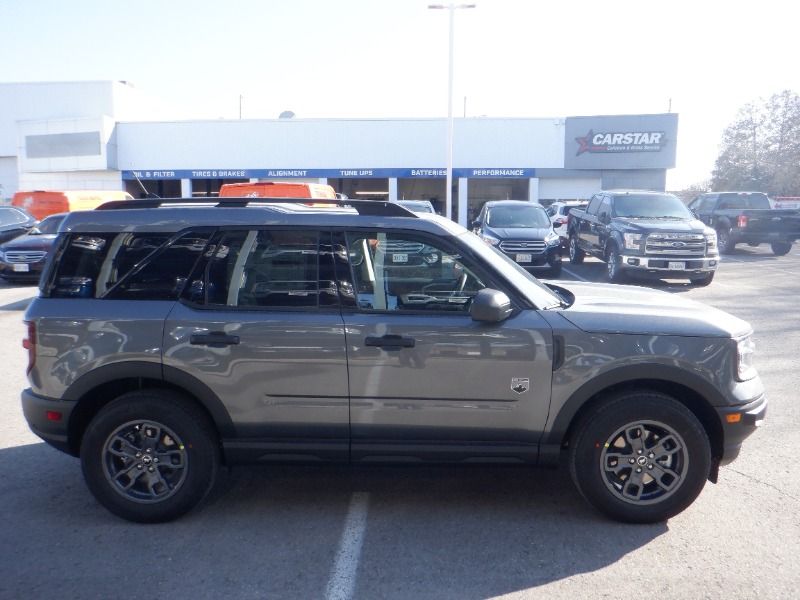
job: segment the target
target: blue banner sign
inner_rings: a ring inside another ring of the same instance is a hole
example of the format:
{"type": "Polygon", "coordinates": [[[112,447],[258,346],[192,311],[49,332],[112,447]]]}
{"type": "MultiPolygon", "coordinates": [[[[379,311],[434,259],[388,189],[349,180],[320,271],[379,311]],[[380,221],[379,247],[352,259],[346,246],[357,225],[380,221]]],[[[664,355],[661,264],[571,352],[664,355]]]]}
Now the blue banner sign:
{"type": "MultiPolygon", "coordinates": [[[[352,169],[233,169],[127,170],[121,171],[123,180],[168,180],[191,179],[249,179],[253,178],[274,179],[319,178],[337,179],[368,178],[446,178],[446,168],[372,168],[354,168],[352,169]]],[[[535,177],[535,168],[453,168],[453,178],[528,178],[535,177]]]]}

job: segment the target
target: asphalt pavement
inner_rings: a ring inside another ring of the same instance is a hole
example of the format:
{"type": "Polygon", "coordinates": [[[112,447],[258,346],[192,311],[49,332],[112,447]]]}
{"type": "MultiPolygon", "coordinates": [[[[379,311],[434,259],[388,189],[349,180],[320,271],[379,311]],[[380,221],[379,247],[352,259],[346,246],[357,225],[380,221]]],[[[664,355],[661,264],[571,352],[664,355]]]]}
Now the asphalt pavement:
{"type": "MultiPolygon", "coordinates": [[[[36,288],[0,285],[0,362],[5,366],[0,403],[0,598],[303,598],[475,599],[490,598],[797,598],[800,577],[800,463],[792,449],[800,447],[798,392],[800,385],[800,244],[789,256],[773,257],[767,248],[742,248],[724,260],[712,285],[698,289],[680,282],[654,282],[645,285],[705,302],[748,320],[755,329],[758,368],[771,400],[766,422],[746,443],[738,460],[721,469],[718,485],[708,484],[698,500],[685,512],[663,524],[640,526],[617,524],[597,514],[580,499],[565,470],[542,470],[519,467],[384,466],[366,467],[281,466],[236,468],[224,475],[206,504],[173,524],[135,525],[112,516],[95,502],[82,481],[79,462],[50,448],[28,431],[19,406],[19,390],[25,387],[22,312],[36,288]]],[[[605,265],[590,258],[582,265],[565,265],[562,280],[604,281],[605,265]]]]}

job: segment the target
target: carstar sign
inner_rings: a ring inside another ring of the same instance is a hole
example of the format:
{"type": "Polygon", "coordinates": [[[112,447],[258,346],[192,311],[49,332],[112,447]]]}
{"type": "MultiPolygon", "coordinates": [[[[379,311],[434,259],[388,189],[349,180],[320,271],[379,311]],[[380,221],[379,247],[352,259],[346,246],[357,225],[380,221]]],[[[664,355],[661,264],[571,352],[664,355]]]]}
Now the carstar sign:
{"type": "Polygon", "coordinates": [[[657,152],[661,150],[666,142],[664,131],[614,132],[596,132],[590,130],[585,136],[574,138],[578,145],[576,157],[586,152],[596,153],[657,152]]]}

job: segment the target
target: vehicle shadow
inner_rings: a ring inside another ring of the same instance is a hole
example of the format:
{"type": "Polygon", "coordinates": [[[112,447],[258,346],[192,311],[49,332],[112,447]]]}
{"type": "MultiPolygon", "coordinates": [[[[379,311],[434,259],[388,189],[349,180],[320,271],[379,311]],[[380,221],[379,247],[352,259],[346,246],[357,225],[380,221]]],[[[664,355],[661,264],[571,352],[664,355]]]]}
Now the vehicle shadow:
{"type": "Polygon", "coordinates": [[[25,311],[31,302],[33,301],[34,297],[30,297],[22,300],[17,301],[4,305],[0,306],[0,311],[25,311]]]}
{"type": "Polygon", "coordinates": [[[0,479],[5,483],[0,513],[4,523],[4,546],[12,550],[0,564],[0,596],[23,597],[71,596],[116,597],[121,582],[133,581],[131,556],[140,557],[147,563],[149,594],[156,598],[180,590],[186,597],[323,597],[341,539],[350,499],[355,492],[368,493],[368,518],[354,597],[479,599],[524,590],[608,566],[667,532],[666,524],[631,526],[608,521],[583,503],[565,472],[506,466],[286,466],[238,467],[224,474],[205,504],[178,521],[159,525],[137,525],[118,519],[97,504],[83,484],[78,461],[39,443],[0,450],[0,479]],[[47,556],[47,569],[41,569],[42,556],[47,556]]]}

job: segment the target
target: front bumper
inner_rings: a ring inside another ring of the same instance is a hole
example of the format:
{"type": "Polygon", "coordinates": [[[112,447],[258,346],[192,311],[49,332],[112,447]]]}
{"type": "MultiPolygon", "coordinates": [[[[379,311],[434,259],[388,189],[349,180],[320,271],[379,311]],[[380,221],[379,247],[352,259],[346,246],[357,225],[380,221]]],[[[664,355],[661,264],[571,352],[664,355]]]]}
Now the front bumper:
{"type": "Polygon", "coordinates": [[[547,247],[543,252],[537,253],[511,252],[500,249],[503,253],[520,266],[526,268],[537,268],[535,267],[549,268],[560,265],[562,261],[560,245],[547,247]],[[529,260],[525,260],[525,257],[529,257],[529,260]]]}
{"type": "Polygon", "coordinates": [[[43,260],[31,263],[8,263],[0,260],[0,277],[8,279],[25,279],[38,280],[40,277],[46,263],[47,262],[43,260]],[[21,267],[27,267],[27,271],[16,270],[21,267]]]}
{"type": "Polygon", "coordinates": [[[762,425],[766,414],[768,402],[764,394],[744,405],[725,407],[716,407],[716,411],[720,419],[723,433],[723,440],[722,455],[718,464],[723,465],[730,463],[738,456],[743,441],[762,425]]]}
{"type": "Polygon", "coordinates": [[[704,275],[716,271],[720,261],[719,256],[683,258],[679,257],[660,257],[628,255],[622,255],[621,260],[621,266],[624,270],[633,274],[644,276],[650,275],[665,278],[681,278],[704,275]],[[670,263],[683,263],[684,269],[671,268],[670,263]]]}
{"type": "Polygon", "coordinates": [[[30,389],[25,389],[21,394],[21,401],[24,415],[32,432],[57,449],[70,454],[75,454],[70,446],[68,436],[68,426],[71,413],[76,403],[69,401],[56,400],[35,395],[30,389]],[[60,414],[60,419],[54,420],[56,414],[60,414]]]}

